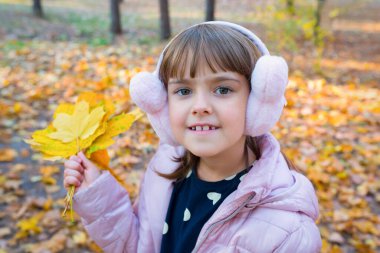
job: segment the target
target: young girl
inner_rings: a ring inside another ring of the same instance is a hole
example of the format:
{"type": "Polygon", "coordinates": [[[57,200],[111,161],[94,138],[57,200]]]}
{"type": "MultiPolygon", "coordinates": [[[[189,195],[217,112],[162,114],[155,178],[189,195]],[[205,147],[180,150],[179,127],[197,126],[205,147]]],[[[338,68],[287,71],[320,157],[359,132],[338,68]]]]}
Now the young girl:
{"type": "Polygon", "coordinates": [[[86,229],[95,242],[107,252],[251,252],[264,253],[269,252],[310,253],[319,252],[321,245],[320,233],[314,222],[318,216],[318,203],[313,187],[306,177],[295,171],[291,164],[281,152],[279,143],[269,132],[278,120],[285,104],[284,92],[288,79],[288,68],[283,58],[271,56],[263,43],[252,32],[238,25],[225,22],[207,22],[190,27],[179,34],[168,44],[161,55],[155,72],[137,74],[131,82],[130,88],[133,101],[146,112],[153,127],[160,138],[160,144],[146,171],[137,201],[132,205],[127,193],[108,172],[102,172],[81,153],[70,158],[65,164],[64,187],[75,185],[78,190],[74,196],[74,209],[81,217],[86,229]]]}

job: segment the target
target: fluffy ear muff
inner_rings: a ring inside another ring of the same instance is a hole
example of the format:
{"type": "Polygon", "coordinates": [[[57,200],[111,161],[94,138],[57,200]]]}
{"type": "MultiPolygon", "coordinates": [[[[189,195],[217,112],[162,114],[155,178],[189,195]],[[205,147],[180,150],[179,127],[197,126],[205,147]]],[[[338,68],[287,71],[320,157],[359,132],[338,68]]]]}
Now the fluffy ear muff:
{"type": "Polygon", "coordinates": [[[162,110],[167,102],[167,93],[165,89],[164,85],[159,79],[155,73],[144,72],[140,72],[133,77],[130,82],[130,94],[133,101],[144,111],[149,114],[154,114],[162,110]]]}
{"type": "Polygon", "coordinates": [[[259,58],[257,62],[251,78],[251,85],[254,96],[258,99],[266,103],[274,103],[280,100],[284,95],[285,89],[288,82],[288,67],[285,60],[281,57],[274,56],[270,56],[266,55],[259,58]]]}
{"type": "Polygon", "coordinates": [[[168,105],[165,105],[163,109],[160,111],[154,114],[147,114],[149,120],[154,130],[159,137],[161,143],[166,143],[173,146],[178,146],[179,144],[175,139],[174,135],[170,126],[170,122],[169,115],[168,105]]]}
{"type": "Polygon", "coordinates": [[[266,55],[259,58],[252,74],[251,81],[251,91],[248,99],[246,121],[246,134],[252,136],[258,136],[270,131],[272,127],[276,124],[281,115],[284,106],[286,102],[284,95],[287,83],[288,83],[288,67],[285,60],[280,57],[266,55]]]}

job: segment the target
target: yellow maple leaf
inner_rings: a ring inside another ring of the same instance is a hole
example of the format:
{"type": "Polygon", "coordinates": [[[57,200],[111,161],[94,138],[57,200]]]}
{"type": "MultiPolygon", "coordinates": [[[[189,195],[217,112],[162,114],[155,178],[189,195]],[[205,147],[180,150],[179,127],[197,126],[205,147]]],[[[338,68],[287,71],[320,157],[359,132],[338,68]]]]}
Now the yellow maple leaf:
{"type": "Polygon", "coordinates": [[[115,111],[115,107],[112,101],[104,98],[106,97],[102,94],[97,93],[93,92],[82,92],[78,97],[78,102],[81,101],[85,101],[89,103],[91,109],[92,109],[98,106],[103,105],[106,112],[106,114],[105,118],[109,118],[115,111]]]}
{"type": "Polygon", "coordinates": [[[100,150],[105,149],[114,143],[113,137],[123,132],[128,130],[135,120],[136,120],[142,116],[141,111],[136,110],[126,114],[122,114],[112,117],[107,123],[107,128],[105,132],[96,139],[93,143],[88,149],[86,154],[89,155],[94,152],[100,150]]]}
{"type": "Polygon", "coordinates": [[[85,139],[94,133],[99,126],[102,119],[105,113],[102,105],[94,109],[89,113],[89,104],[85,101],[79,101],[75,106],[73,114],[71,115],[65,113],[61,113],[57,114],[53,122],[53,125],[57,131],[49,134],[50,138],[59,140],[65,143],[68,143],[74,140],[85,139]]]}
{"type": "Polygon", "coordinates": [[[73,114],[75,106],[73,104],[63,103],[61,104],[59,104],[54,113],[53,118],[54,119],[56,119],[57,115],[61,113],[71,114],[69,115],[73,114]]]}
{"type": "Polygon", "coordinates": [[[83,140],[81,138],[78,143],[76,139],[68,143],[64,143],[59,140],[52,139],[48,136],[55,131],[54,127],[50,126],[45,129],[35,131],[32,135],[32,140],[23,140],[27,143],[30,144],[33,149],[40,151],[43,155],[44,159],[53,161],[61,159],[70,157],[78,152],[78,146],[80,150],[88,148],[96,138],[100,135],[104,133],[107,127],[107,122],[102,121],[100,127],[91,135],[87,138],[83,140]]]}
{"type": "Polygon", "coordinates": [[[106,149],[102,149],[104,150],[99,150],[95,152],[91,153],[90,160],[95,163],[102,169],[109,169],[108,164],[109,166],[110,158],[106,149]]]}

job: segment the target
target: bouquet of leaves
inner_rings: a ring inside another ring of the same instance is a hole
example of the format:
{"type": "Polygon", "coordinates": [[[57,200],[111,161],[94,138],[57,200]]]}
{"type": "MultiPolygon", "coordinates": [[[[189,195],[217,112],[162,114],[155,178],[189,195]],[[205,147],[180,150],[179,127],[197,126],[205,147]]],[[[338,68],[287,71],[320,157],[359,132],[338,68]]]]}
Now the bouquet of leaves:
{"type": "MultiPolygon", "coordinates": [[[[30,144],[32,149],[42,152],[43,159],[50,160],[54,160],[67,159],[71,156],[83,151],[88,158],[102,169],[106,169],[116,176],[108,166],[110,158],[106,149],[115,142],[112,138],[129,129],[133,122],[142,116],[141,111],[137,110],[127,113],[122,113],[115,116],[115,107],[112,101],[106,99],[103,95],[90,92],[86,92],[79,95],[76,104],[65,103],[58,105],[54,113],[52,123],[45,129],[35,131],[32,135],[32,139],[24,140],[26,143],[30,144]]],[[[71,220],[73,221],[73,215],[72,200],[75,190],[75,186],[71,186],[65,199],[65,208],[62,215],[65,217],[67,211],[70,205],[71,220]]]]}

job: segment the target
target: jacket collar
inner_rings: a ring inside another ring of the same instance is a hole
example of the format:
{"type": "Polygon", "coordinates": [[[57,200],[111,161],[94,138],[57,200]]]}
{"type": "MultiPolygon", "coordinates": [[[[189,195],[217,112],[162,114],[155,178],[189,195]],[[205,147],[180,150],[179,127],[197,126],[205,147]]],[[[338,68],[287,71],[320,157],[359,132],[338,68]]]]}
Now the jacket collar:
{"type": "Polygon", "coordinates": [[[258,202],[269,195],[273,189],[283,186],[288,186],[292,184],[292,179],[287,165],[280,151],[280,145],[270,132],[259,137],[258,138],[258,144],[261,154],[261,158],[254,162],[253,166],[238,187],[236,197],[242,196],[255,191],[255,197],[251,200],[254,202],[258,202]]]}
{"type": "Polygon", "coordinates": [[[289,211],[304,213],[315,220],[317,219],[319,214],[318,203],[313,186],[307,178],[298,172],[290,170],[285,159],[280,150],[280,145],[273,135],[269,133],[259,137],[259,146],[261,153],[261,158],[255,162],[251,169],[240,184],[235,195],[235,199],[245,199],[251,195],[251,198],[246,208],[253,208],[260,206],[289,211]]]}

